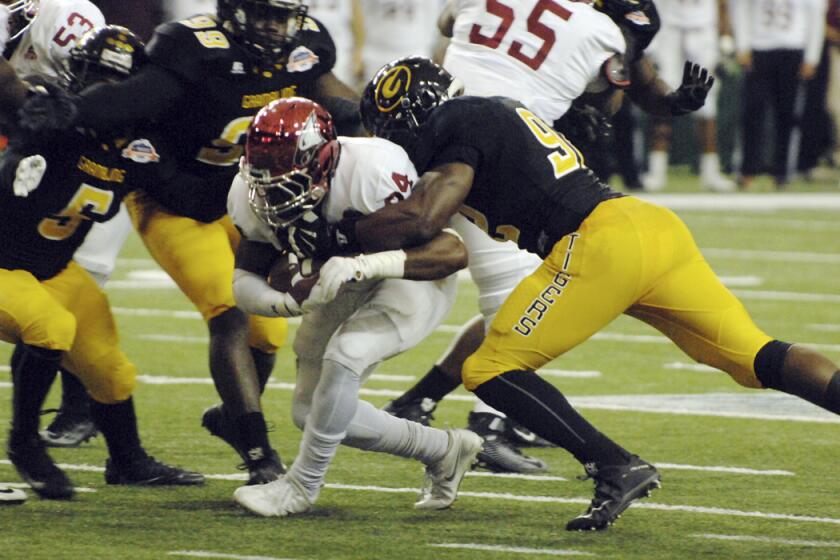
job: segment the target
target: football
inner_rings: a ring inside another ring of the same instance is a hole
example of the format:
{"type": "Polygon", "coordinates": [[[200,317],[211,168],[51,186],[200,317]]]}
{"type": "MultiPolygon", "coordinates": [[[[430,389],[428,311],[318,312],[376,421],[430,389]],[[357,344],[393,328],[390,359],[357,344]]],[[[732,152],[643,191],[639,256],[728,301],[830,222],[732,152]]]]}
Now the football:
{"type": "Polygon", "coordinates": [[[312,259],[305,259],[299,262],[295,255],[284,254],[275,261],[269,273],[268,280],[270,286],[275,290],[290,294],[299,304],[306,300],[319,277],[318,272],[322,263],[312,259]]]}

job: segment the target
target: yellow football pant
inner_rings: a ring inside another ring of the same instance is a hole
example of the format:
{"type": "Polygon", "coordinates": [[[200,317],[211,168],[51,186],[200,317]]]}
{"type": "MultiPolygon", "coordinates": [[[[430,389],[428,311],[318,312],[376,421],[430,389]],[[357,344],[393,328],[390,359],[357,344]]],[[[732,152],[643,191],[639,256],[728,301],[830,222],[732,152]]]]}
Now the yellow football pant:
{"type": "Polygon", "coordinates": [[[511,370],[535,370],[589,338],[622,313],[638,318],[658,329],[695,360],[727,372],[737,383],[749,387],[761,387],[753,368],[755,355],[771,338],[756,327],[743,306],[719,280],[701,254],[685,224],[671,210],[631,197],[603,201],[583,222],[578,230],[558,241],[541,266],[514,289],[499,311],[483,344],[466,362],[462,371],[465,387],[470,390],[495,377],[511,370]]]}
{"type": "MultiPolygon", "coordinates": [[[[193,303],[207,322],[235,306],[232,286],[234,265],[234,253],[240,241],[240,235],[228,216],[211,223],[205,223],[169,213],[143,191],[135,191],[126,198],[126,204],[134,224],[151,255],[176,283],[182,291],[193,303]]],[[[287,332],[286,319],[249,316],[249,346],[266,353],[274,353],[284,343],[287,332]]]]}
{"type": "Polygon", "coordinates": [[[93,398],[99,402],[110,404],[126,400],[131,396],[135,385],[136,368],[120,350],[116,326],[106,297],[93,278],[72,260],[66,269],[54,277],[42,282],[27,271],[0,269],[0,339],[14,344],[20,341],[28,345],[65,352],[62,365],[77,375],[93,398]]]}

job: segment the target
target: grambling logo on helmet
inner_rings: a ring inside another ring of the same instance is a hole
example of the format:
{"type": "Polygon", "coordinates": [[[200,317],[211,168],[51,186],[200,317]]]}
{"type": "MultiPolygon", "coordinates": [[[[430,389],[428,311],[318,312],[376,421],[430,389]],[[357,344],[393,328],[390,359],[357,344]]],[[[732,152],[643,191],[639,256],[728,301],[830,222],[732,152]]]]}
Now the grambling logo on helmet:
{"type": "Polygon", "coordinates": [[[406,94],[411,83],[412,76],[411,71],[407,66],[401,65],[393,68],[381,79],[376,89],[375,97],[377,108],[382,112],[390,112],[399,106],[400,102],[406,94]]]}

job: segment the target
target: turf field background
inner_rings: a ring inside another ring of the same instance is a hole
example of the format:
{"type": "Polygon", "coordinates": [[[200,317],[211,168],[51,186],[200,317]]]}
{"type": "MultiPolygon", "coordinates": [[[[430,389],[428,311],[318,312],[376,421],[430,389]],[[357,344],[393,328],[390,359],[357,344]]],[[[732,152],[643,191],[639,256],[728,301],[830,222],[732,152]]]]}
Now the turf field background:
{"type": "MultiPolygon", "coordinates": [[[[571,535],[562,529],[567,520],[583,511],[592,494],[592,482],[575,480],[583,469],[560,449],[529,450],[551,465],[544,476],[521,478],[472,475],[465,479],[461,497],[450,511],[418,513],[411,508],[423,476],[419,463],[342,447],[312,512],[289,519],[260,519],[244,513],[232,501],[232,493],[244,477],[234,453],[199,427],[202,410],[218,401],[207,371],[206,329],[187,300],[167,283],[134,236],[126,247],[109,291],[125,350],[142,374],[135,396],[144,443],[155,457],[213,475],[204,488],[158,489],[107,487],[102,474],[106,453],[101,436],[80,449],[52,451],[81,491],[73,502],[49,502],[33,496],[22,506],[0,508],[0,559],[135,558],[431,559],[588,557],[634,559],[706,558],[771,559],[840,559],[840,422],[814,407],[739,387],[725,375],[699,368],[647,326],[623,316],[596,337],[549,365],[545,376],[562,389],[593,423],[632,451],[661,466],[664,487],[626,513],[609,532],[571,535]]],[[[781,339],[814,343],[836,361],[840,359],[840,212],[836,206],[817,210],[757,211],[679,210],[718,274],[726,279],[764,330],[781,339]]],[[[462,282],[457,303],[445,325],[419,347],[382,365],[366,386],[366,398],[378,406],[411,385],[444,350],[457,326],[477,312],[474,287],[462,282]]],[[[288,464],[295,456],[300,435],[289,419],[293,360],[289,347],[282,350],[263,404],[274,429],[270,438],[288,464]]],[[[437,408],[435,426],[463,427],[472,402],[461,389],[437,408]]],[[[0,368],[0,422],[5,428],[10,416],[9,371],[0,368]]],[[[679,171],[673,175],[669,191],[696,191],[697,180],[679,171]]],[[[840,194],[836,184],[792,185],[792,192],[822,191],[840,194]]],[[[0,462],[0,482],[20,483],[14,469],[6,461],[0,462]]],[[[11,347],[0,344],[0,365],[7,365],[11,347]]],[[[770,184],[758,183],[756,190],[770,191],[770,184]]],[[[59,402],[54,390],[49,405],[59,402]]]]}

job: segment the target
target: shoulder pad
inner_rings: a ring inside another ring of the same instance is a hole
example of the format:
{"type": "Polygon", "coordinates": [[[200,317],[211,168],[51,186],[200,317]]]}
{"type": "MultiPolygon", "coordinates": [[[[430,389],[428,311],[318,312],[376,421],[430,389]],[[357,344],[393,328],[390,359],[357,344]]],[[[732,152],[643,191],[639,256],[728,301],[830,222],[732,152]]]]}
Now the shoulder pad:
{"type": "Polygon", "coordinates": [[[324,74],[332,70],[336,61],[336,47],[330,34],[324,26],[315,18],[307,16],[303,26],[297,37],[296,46],[291,52],[288,66],[290,70],[294,72],[295,56],[301,56],[301,53],[313,53],[317,58],[317,62],[305,70],[317,66],[317,75],[324,74]]]}

